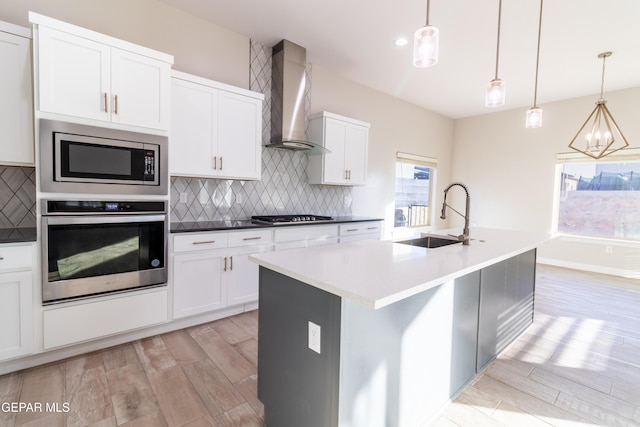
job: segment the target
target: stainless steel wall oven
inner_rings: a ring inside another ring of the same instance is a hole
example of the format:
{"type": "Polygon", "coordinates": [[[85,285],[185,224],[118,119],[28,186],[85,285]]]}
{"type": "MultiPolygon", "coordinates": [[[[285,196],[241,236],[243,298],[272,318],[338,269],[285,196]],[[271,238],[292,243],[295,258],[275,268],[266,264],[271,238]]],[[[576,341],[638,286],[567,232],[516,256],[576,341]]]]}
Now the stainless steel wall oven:
{"type": "Polygon", "coordinates": [[[167,285],[167,241],[168,229],[166,201],[140,201],[42,200],[42,250],[43,272],[42,297],[45,304],[132,290],[153,286],[167,285]]]}
{"type": "Polygon", "coordinates": [[[50,120],[39,119],[40,175],[41,191],[50,193],[122,194],[145,195],[168,195],[168,173],[167,150],[168,138],[164,136],[139,133],[50,120]]]}

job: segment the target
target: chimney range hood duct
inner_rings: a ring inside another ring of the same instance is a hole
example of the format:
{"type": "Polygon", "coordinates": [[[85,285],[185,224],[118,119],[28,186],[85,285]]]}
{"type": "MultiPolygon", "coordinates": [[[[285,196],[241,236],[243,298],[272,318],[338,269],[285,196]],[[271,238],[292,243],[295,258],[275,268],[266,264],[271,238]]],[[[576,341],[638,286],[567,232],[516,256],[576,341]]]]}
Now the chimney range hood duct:
{"type": "Polygon", "coordinates": [[[271,142],[265,147],[302,151],[309,155],[315,155],[329,153],[330,151],[307,140],[305,134],[305,117],[304,100],[306,81],[305,71],[306,63],[306,49],[287,40],[283,40],[272,48],[272,85],[271,108],[271,142]]]}

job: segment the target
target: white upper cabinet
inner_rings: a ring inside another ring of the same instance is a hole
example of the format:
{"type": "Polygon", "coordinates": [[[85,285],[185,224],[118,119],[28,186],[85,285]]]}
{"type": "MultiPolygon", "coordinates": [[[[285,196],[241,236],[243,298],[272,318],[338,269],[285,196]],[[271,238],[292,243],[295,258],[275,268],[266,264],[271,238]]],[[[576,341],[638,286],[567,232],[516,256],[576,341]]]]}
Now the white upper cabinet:
{"type": "Polygon", "coordinates": [[[262,105],[264,95],[179,72],[173,70],[170,146],[170,175],[230,179],[257,180],[261,178],[262,128],[262,105]]]}
{"type": "Polygon", "coordinates": [[[33,121],[31,64],[30,33],[28,29],[0,22],[0,95],[0,129],[2,129],[2,138],[0,138],[0,165],[34,166],[34,156],[33,121]]]}
{"type": "Polygon", "coordinates": [[[141,47],[39,15],[30,13],[30,21],[37,25],[34,33],[35,43],[37,95],[37,108],[40,112],[57,114],[106,123],[160,130],[168,130],[170,121],[170,68],[173,61],[172,56],[141,47]]]}
{"type": "Polygon", "coordinates": [[[330,150],[327,154],[309,156],[308,173],[309,183],[314,184],[349,185],[349,186],[364,185],[366,181],[369,124],[364,122],[326,112],[323,112],[310,118],[310,140],[330,150]]]}

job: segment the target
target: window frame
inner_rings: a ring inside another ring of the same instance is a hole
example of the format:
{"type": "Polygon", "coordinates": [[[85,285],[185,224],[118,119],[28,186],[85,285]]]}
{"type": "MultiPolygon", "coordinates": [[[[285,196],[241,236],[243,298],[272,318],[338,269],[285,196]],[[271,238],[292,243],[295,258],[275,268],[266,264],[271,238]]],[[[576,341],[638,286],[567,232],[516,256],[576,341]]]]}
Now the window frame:
{"type": "Polygon", "coordinates": [[[427,204],[428,208],[428,218],[426,224],[413,225],[395,226],[395,210],[396,202],[395,181],[398,177],[394,174],[394,230],[401,230],[425,228],[432,228],[435,221],[435,211],[432,207],[434,202],[434,191],[436,187],[438,159],[422,155],[413,154],[402,152],[396,152],[396,156],[394,165],[394,169],[396,168],[398,163],[402,163],[404,161],[413,165],[427,167],[430,169],[429,174],[429,194],[427,204]]]}
{"type": "Polygon", "coordinates": [[[556,235],[569,238],[629,242],[638,242],[639,238],[580,233],[575,233],[564,231],[559,231],[560,202],[562,195],[561,183],[563,165],[570,163],[610,163],[633,162],[640,162],[640,148],[628,148],[615,152],[599,159],[595,159],[578,152],[563,152],[556,155],[552,220],[552,230],[556,235]]]}

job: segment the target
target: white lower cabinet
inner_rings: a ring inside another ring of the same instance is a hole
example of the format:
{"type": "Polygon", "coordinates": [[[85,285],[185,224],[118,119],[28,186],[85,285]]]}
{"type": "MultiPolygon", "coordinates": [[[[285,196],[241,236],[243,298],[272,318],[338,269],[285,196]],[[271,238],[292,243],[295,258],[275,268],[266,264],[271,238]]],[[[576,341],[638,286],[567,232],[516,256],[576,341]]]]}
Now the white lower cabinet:
{"type": "Polygon", "coordinates": [[[0,360],[4,360],[30,353],[33,349],[34,338],[33,323],[33,295],[32,297],[34,258],[34,244],[8,245],[0,245],[0,326],[0,360]]]}
{"type": "Polygon", "coordinates": [[[282,227],[275,230],[275,250],[281,250],[317,246],[338,243],[339,228],[335,223],[328,225],[319,225],[282,227]]]}
{"type": "Polygon", "coordinates": [[[173,236],[173,317],[178,318],[209,312],[228,307],[254,303],[258,301],[258,265],[249,261],[248,255],[272,250],[273,232],[270,228],[258,230],[248,230],[194,233],[186,233],[173,236]]]}
{"type": "Polygon", "coordinates": [[[381,240],[382,234],[382,221],[367,221],[365,222],[357,222],[341,224],[339,227],[339,239],[341,243],[352,241],[365,240],[371,239],[372,240],[381,240]]]}
{"type": "Polygon", "coordinates": [[[44,310],[43,315],[44,350],[74,344],[121,333],[166,322],[168,318],[167,311],[167,288],[162,288],[128,293],[107,297],[90,302],[82,301],[71,303],[62,307],[55,307],[44,310]]]}

